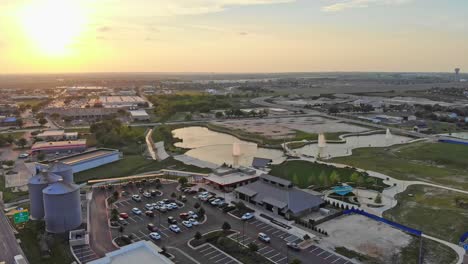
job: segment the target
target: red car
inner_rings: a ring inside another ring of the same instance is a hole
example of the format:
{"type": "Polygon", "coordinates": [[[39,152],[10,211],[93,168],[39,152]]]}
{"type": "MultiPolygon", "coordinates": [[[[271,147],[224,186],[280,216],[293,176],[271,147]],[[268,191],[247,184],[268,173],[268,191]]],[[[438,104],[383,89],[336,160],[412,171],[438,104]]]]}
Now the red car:
{"type": "Polygon", "coordinates": [[[129,217],[127,213],[120,213],[119,216],[124,219],[127,219],[129,217]]]}
{"type": "Polygon", "coordinates": [[[186,220],[189,218],[189,214],[187,213],[181,213],[179,216],[181,219],[186,220]]]}

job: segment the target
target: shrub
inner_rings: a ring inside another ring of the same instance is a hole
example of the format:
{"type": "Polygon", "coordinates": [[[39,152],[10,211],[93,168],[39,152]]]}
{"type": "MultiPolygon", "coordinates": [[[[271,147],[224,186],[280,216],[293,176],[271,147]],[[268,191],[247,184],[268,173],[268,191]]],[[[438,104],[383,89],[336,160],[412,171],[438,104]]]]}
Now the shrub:
{"type": "Polygon", "coordinates": [[[248,247],[250,251],[254,252],[258,251],[259,247],[258,249],[258,245],[252,242],[251,241],[248,245],[248,247]]]}

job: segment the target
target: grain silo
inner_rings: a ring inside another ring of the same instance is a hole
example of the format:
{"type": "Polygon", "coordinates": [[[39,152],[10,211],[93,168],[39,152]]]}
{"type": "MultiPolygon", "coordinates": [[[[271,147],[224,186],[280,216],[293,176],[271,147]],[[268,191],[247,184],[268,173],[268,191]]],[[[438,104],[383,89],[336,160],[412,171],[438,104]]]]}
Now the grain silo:
{"type": "Polygon", "coordinates": [[[51,173],[46,170],[42,170],[41,172],[32,177],[28,181],[29,196],[30,204],[30,217],[34,220],[38,220],[44,218],[43,190],[45,188],[50,184],[60,181],[62,178],[61,176],[51,173]]]}
{"type": "Polygon", "coordinates": [[[46,225],[46,231],[52,233],[63,233],[74,229],[80,226],[82,222],[80,195],[80,188],[77,184],[60,181],[49,185],[43,190],[44,210],[45,214],[44,217],[46,225]]]}
{"type": "Polygon", "coordinates": [[[69,183],[73,183],[73,167],[64,163],[55,161],[51,165],[50,163],[50,167],[49,171],[55,174],[62,176],[64,182],[69,183]]]}

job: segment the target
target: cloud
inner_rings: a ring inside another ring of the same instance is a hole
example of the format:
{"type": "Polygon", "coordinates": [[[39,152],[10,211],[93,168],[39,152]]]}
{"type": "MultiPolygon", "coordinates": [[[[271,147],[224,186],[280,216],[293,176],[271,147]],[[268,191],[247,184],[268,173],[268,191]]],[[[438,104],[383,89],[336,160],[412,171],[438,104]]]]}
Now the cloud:
{"type": "Polygon", "coordinates": [[[168,4],[168,9],[172,14],[177,15],[192,15],[212,13],[222,12],[230,7],[238,6],[261,5],[282,4],[295,2],[297,0],[181,0],[177,1],[169,0],[167,4],[168,4]]]}
{"type": "Polygon", "coordinates": [[[412,1],[413,0],[342,0],[342,1],[322,7],[322,11],[329,12],[338,12],[343,11],[348,9],[361,8],[366,8],[375,5],[399,5],[408,3],[412,1]]]}
{"type": "Polygon", "coordinates": [[[248,35],[250,33],[246,32],[239,32],[239,35],[244,36],[248,35]]]}

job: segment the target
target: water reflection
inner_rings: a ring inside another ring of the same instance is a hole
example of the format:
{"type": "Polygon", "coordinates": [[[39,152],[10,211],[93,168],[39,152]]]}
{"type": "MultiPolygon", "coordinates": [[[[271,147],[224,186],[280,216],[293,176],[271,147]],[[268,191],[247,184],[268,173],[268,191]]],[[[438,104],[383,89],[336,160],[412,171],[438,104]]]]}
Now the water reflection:
{"type": "Polygon", "coordinates": [[[280,150],[257,147],[257,144],[241,140],[235,137],[230,135],[209,130],[210,129],[203,127],[193,126],[172,130],[174,137],[182,139],[182,141],[175,144],[174,146],[191,149],[185,153],[185,154],[191,157],[220,165],[224,163],[229,164],[233,164],[233,143],[239,143],[240,150],[239,165],[246,166],[250,166],[254,157],[259,157],[272,159],[275,164],[280,163],[285,160],[285,158],[282,151],[280,150]]]}

